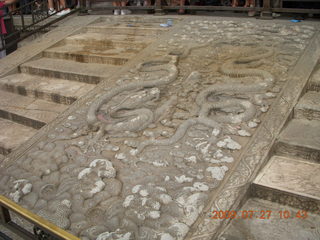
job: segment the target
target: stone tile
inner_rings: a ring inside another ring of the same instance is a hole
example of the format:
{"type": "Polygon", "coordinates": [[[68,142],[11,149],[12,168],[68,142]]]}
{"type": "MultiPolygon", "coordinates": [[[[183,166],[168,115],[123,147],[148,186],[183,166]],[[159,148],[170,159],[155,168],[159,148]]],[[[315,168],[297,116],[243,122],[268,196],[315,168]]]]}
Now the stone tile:
{"type": "Polygon", "coordinates": [[[305,118],[309,120],[320,120],[320,92],[313,91],[309,91],[301,98],[296,106],[295,105],[294,112],[294,117],[297,118],[305,118]]]}
{"type": "Polygon", "coordinates": [[[320,64],[318,64],[317,69],[312,75],[310,81],[309,86],[309,90],[314,91],[320,91],[320,64]]]}
{"type": "Polygon", "coordinates": [[[249,199],[239,211],[237,212],[240,218],[232,220],[226,230],[216,239],[221,240],[247,240],[251,239],[258,240],[313,240],[320,240],[320,229],[319,225],[320,219],[320,215],[307,212],[307,217],[304,219],[296,217],[298,212],[302,215],[305,214],[300,209],[294,208],[279,204],[259,199],[249,199]],[[248,210],[256,211],[251,219],[243,219],[241,216],[242,212],[250,211],[248,210]],[[282,211],[282,217],[285,210],[290,213],[290,218],[281,218],[279,211],[282,211]],[[260,218],[263,214],[264,213],[265,220],[260,218]],[[269,212],[271,218],[267,218],[269,212]]]}
{"type": "Polygon", "coordinates": [[[59,79],[49,78],[26,74],[13,74],[1,79],[0,84],[0,88],[6,90],[28,96],[39,98],[45,100],[66,104],[72,104],[75,100],[94,88],[96,86],[94,85],[80,82],[76,82],[59,79]]]}
{"type": "Polygon", "coordinates": [[[100,48],[96,46],[91,48],[85,45],[63,45],[65,46],[54,47],[47,50],[43,52],[43,56],[49,58],[55,58],[60,59],[71,60],[75,61],[79,63],[86,63],[100,65],[109,67],[101,64],[124,65],[128,60],[136,55],[139,50],[135,48],[129,49],[119,48],[115,48],[111,46],[109,47],[104,47],[100,48]]]}
{"type": "Polygon", "coordinates": [[[95,46],[100,45],[116,47],[127,47],[129,46],[133,48],[141,48],[139,49],[146,47],[149,43],[153,41],[154,39],[138,36],[132,35],[134,36],[120,35],[108,35],[96,33],[87,34],[85,33],[80,33],[82,34],[78,34],[68,37],[62,41],[66,44],[94,44],[95,46]]]}
{"type": "Polygon", "coordinates": [[[59,78],[63,79],[76,81],[97,84],[101,79],[101,78],[109,76],[116,68],[112,66],[108,66],[101,64],[82,63],[64,60],[62,59],[43,58],[25,63],[20,66],[21,72],[53,78],[59,78]]]}
{"type": "Polygon", "coordinates": [[[36,128],[40,128],[46,124],[52,121],[60,112],[64,111],[67,107],[66,105],[58,104],[42,100],[24,96],[0,90],[0,116],[3,118],[9,119],[24,125],[36,128]]]}
{"type": "Polygon", "coordinates": [[[34,128],[29,127],[19,124],[3,119],[0,118],[0,154],[7,154],[24,142],[26,141],[35,134],[37,130],[33,129],[34,128]]]}
{"type": "Polygon", "coordinates": [[[276,150],[277,154],[284,155],[295,156],[306,159],[312,161],[320,162],[320,121],[312,120],[312,121],[301,119],[292,119],[289,123],[281,133],[278,140],[275,151],[276,150]]]}
{"type": "Polygon", "coordinates": [[[264,186],[273,189],[281,191],[290,192],[294,194],[299,195],[306,197],[320,200],[320,164],[312,163],[287,157],[273,156],[268,163],[255,180],[253,184],[264,186]]]}
{"type": "Polygon", "coordinates": [[[91,25],[87,28],[87,33],[102,33],[115,34],[126,35],[147,36],[156,36],[162,34],[163,32],[168,30],[167,28],[163,28],[157,27],[158,28],[138,27],[131,27],[125,26],[121,27],[115,26],[116,27],[109,26],[103,23],[100,23],[91,25]]]}

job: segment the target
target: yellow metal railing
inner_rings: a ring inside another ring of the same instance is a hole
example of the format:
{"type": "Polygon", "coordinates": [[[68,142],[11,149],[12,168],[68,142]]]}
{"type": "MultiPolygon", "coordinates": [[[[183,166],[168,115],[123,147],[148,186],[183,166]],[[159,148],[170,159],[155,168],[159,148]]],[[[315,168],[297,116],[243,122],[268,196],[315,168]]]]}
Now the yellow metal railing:
{"type": "Polygon", "coordinates": [[[10,230],[20,236],[24,239],[43,239],[35,232],[41,232],[41,235],[47,239],[62,240],[80,240],[80,239],[69,233],[61,229],[55,225],[42,218],[20,206],[2,195],[0,195],[0,217],[1,223],[10,230]],[[35,226],[33,228],[38,230],[33,232],[35,233],[31,233],[11,220],[10,212],[13,212],[20,216],[35,226]]]}

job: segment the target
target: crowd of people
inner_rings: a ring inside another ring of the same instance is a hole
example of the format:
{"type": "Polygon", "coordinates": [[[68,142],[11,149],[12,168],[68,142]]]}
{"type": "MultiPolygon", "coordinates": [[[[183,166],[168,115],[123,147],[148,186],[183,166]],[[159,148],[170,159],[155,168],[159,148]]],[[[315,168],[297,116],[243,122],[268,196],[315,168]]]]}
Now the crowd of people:
{"type": "MultiPolygon", "coordinates": [[[[173,6],[180,6],[182,7],[186,5],[186,4],[191,5],[220,5],[236,7],[255,7],[255,2],[261,0],[206,0],[164,0],[168,5],[173,6]]],[[[121,1],[113,2],[113,6],[118,8],[114,11],[114,15],[125,15],[131,13],[129,10],[122,9],[123,7],[128,6],[150,6],[154,4],[156,0],[127,0],[121,1]]],[[[181,9],[178,10],[178,14],[185,14],[185,10],[181,8],[181,9]]]]}
{"type": "MultiPolygon", "coordinates": [[[[51,16],[52,15],[56,13],[56,15],[61,16],[70,13],[71,9],[70,8],[76,7],[80,7],[80,0],[47,0],[48,8],[48,12],[51,16]]],[[[9,12],[11,12],[13,15],[18,14],[21,12],[24,14],[31,14],[31,9],[32,11],[31,2],[35,1],[33,0],[10,0],[10,5],[9,3],[7,7],[9,12]],[[22,8],[18,10],[17,12],[17,8],[22,8]]],[[[35,7],[40,6],[44,2],[40,0],[35,2],[35,7]]],[[[0,1],[4,1],[6,0],[2,0],[0,1]]]]}
{"type": "MultiPolygon", "coordinates": [[[[55,14],[61,16],[70,13],[70,8],[76,7],[80,7],[80,0],[47,0],[48,8],[48,13],[51,15],[55,14]]],[[[113,10],[114,15],[126,15],[131,13],[131,11],[123,8],[123,7],[128,6],[150,6],[154,4],[155,0],[123,0],[117,1],[112,2],[112,5],[118,9],[113,10]]],[[[11,4],[8,5],[8,10],[14,14],[18,14],[17,7],[26,6],[21,9],[23,14],[31,14],[31,6],[25,5],[35,0],[10,0],[11,4]]],[[[244,7],[254,7],[255,0],[230,0],[230,5],[233,7],[243,6],[244,7]]],[[[187,3],[191,4],[194,0],[166,0],[167,4],[173,6],[183,6],[187,3]]],[[[180,8],[178,11],[179,14],[184,14],[185,10],[180,8]]],[[[218,4],[222,2],[226,0],[217,0],[218,4]]],[[[39,4],[44,1],[39,0],[39,4]]],[[[202,2],[205,0],[200,0],[198,1],[202,2]]],[[[0,1],[6,1],[2,0],[0,1]]]]}

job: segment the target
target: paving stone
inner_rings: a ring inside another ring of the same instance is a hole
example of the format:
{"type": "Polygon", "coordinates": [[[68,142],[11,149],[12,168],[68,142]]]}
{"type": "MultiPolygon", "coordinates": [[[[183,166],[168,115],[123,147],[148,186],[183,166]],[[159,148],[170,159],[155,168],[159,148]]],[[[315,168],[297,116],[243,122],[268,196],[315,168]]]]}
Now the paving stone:
{"type": "Polygon", "coordinates": [[[294,117],[297,118],[305,118],[309,120],[320,120],[320,93],[315,91],[309,91],[301,98],[296,106],[295,105],[294,112],[294,117]]]}
{"type": "Polygon", "coordinates": [[[65,110],[67,106],[62,104],[58,104],[42,100],[24,96],[0,90],[0,117],[8,119],[24,125],[32,127],[37,129],[52,121],[61,112],[65,110]]]}
{"type": "Polygon", "coordinates": [[[13,149],[17,147],[21,144],[25,142],[37,132],[37,130],[33,128],[29,127],[3,119],[0,118],[0,127],[1,131],[0,138],[0,154],[6,155],[6,154],[10,153],[13,149]]]}
{"type": "Polygon", "coordinates": [[[248,200],[239,211],[237,211],[239,218],[232,220],[230,224],[224,232],[216,239],[221,240],[247,240],[251,239],[260,240],[316,240],[320,239],[319,225],[320,219],[320,215],[308,212],[307,213],[306,218],[302,218],[305,213],[300,209],[289,207],[285,205],[275,203],[268,201],[253,198],[248,200]],[[244,219],[241,215],[249,212],[250,211],[256,211],[251,218],[244,219]],[[289,213],[291,215],[285,219],[284,215],[288,216],[289,213]]]}
{"type": "Polygon", "coordinates": [[[318,64],[318,69],[313,73],[309,83],[309,90],[314,91],[320,91],[320,64],[318,64]]]}
{"type": "Polygon", "coordinates": [[[52,101],[57,103],[70,104],[74,102],[78,98],[85,94],[89,91],[93,89],[95,85],[80,82],[76,82],[59,79],[50,78],[33,75],[25,74],[14,74],[8,76],[1,79],[0,84],[1,89],[17,93],[28,96],[39,98],[45,100],[52,101]]]}
{"type": "Polygon", "coordinates": [[[51,48],[43,52],[43,56],[47,58],[56,58],[60,59],[71,60],[82,63],[89,63],[91,64],[96,63],[103,66],[107,66],[102,64],[124,65],[130,58],[136,55],[139,50],[137,49],[132,49],[127,51],[124,49],[110,47],[110,48],[106,47],[100,48],[97,46],[93,47],[89,47],[84,45],[66,45],[62,46],[51,48]]]}
{"type": "Polygon", "coordinates": [[[54,78],[59,78],[63,79],[76,81],[89,83],[96,84],[104,77],[109,76],[115,69],[114,67],[101,64],[95,64],[74,62],[61,59],[41,58],[41,59],[30,61],[21,65],[20,69],[22,73],[27,73],[42,76],[54,78]]]}
{"type": "Polygon", "coordinates": [[[273,156],[255,180],[253,184],[264,186],[268,188],[291,193],[300,196],[307,197],[312,199],[316,199],[320,201],[320,164],[308,162],[300,159],[296,159],[291,157],[273,156]]]}
{"type": "Polygon", "coordinates": [[[303,119],[292,119],[289,123],[280,135],[280,136],[276,145],[276,153],[282,155],[295,156],[306,159],[311,161],[320,162],[320,121],[314,120],[311,121],[303,119]]]}
{"type": "Polygon", "coordinates": [[[131,27],[125,26],[121,27],[115,26],[116,27],[111,27],[103,23],[98,23],[100,24],[94,24],[87,27],[87,32],[90,33],[98,33],[119,34],[131,35],[142,36],[147,36],[147,37],[160,35],[160,34],[169,29],[161,28],[135,27],[131,27]]]}
{"type": "Polygon", "coordinates": [[[82,44],[98,46],[100,45],[112,47],[121,47],[119,48],[128,47],[140,49],[141,49],[145,47],[155,39],[153,39],[139,36],[131,35],[132,36],[124,35],[108,35],[97,33],[85,34],[87,33],[80,33],[82,34],[77,34],[69,37],[63,40],[65,41],[62,41],[66,44],[82,44]]]}

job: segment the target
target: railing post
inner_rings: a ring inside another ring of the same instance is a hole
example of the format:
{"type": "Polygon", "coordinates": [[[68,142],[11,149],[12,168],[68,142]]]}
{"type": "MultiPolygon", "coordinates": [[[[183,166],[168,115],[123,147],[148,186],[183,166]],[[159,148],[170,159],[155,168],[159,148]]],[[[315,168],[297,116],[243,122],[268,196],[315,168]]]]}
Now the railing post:
{"type": "Polygon", "coordinates": [[[86,0],[80,0],[80,10],[78,15],[82,16],[84,15],[88,15],[88,12],[86,4],[86,0]]]}
{"type": "Polygon", "coordinates": [[[271,3],[271,0],[263,0],[263,8],[261,13],[260,14],[260,18],[263,19],[272,19],[271,3]]]}
{"type": "Polygon", "coordinates": [[[155,15],[163,15],[165,14],[163,9],[162,8],[162,0],[156,0],[155,3],[155,15]]]}
{"type": "Polygon", "coordinates": [[[4,206],[0,206],[0,220],[2,224],[5,224],[11,221],[10,212],[9,214],[8,208],[7,210],[4,206]]]}

